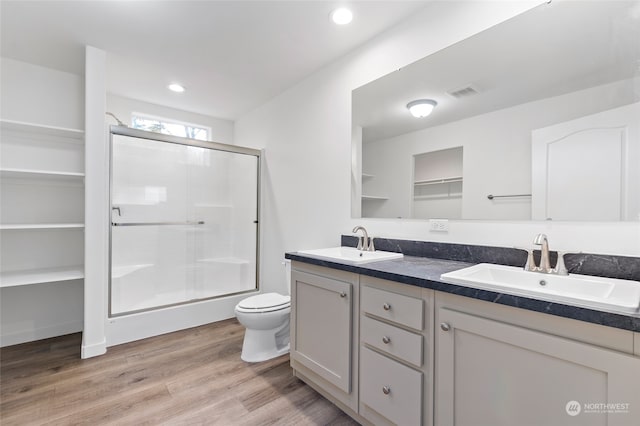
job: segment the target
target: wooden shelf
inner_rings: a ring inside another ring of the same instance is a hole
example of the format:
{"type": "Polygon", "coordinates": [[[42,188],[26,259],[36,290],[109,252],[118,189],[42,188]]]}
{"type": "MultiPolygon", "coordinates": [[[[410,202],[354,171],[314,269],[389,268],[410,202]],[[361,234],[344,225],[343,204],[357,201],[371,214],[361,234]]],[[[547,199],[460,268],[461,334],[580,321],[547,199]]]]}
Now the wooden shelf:
{"type": "Polygon", "coordinates": [[[40,229],[54,229],[77,228],[84,228],[84,223],[43,223],[41,224],[4,224],[0,225],[0,230],[17,230],[40,229]]]}
{"type": "Polygon", "coordinates": [[[365,201],[369,200],[374,201],[379,201],[388,200],[388,197],[381,196],[363,195],[360,197],[365,201]]]}
{"type": "Polygon", "coordinates": [[[456,176],[454,177],[442,178],[417,181],[414,182],[414,185],[418,186],[425,185],[448,184],[449,183],[462,182],[463,180],[462,176],[456,176]]]}
{"type": "Polygon", "coordinates": [[[0,275],[0,287],[10,287],[35,284],[83,279],[84,277],[84,268],[81,264],[77,266],[53,268],[36,269],[25,271],[20,271],[2,272],[0,275]]]}
{"type": "Polygon", "coordinates": [[[4,130],[8,130],[29,133],[36,134],[40,134],[52,136],[57,136],[74,139],[81,141],[84,141],[84,130],[53,126],[17,121],[12,120],[0,119],[0,127],[4,130]]]}

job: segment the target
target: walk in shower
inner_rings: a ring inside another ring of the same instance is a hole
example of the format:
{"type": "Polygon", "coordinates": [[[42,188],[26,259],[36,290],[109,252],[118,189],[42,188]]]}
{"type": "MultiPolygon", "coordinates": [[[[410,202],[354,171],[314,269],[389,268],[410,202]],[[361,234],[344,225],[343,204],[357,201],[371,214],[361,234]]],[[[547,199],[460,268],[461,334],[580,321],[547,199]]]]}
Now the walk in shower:
{"type": "Polygon", "coordinates": [[[113,317],[254,291],[258,288],[258,239],[260,151],[231,145],[204,142],[122,127],[113,126],[111,130],[111,210],[109,316],[113,317]]]}

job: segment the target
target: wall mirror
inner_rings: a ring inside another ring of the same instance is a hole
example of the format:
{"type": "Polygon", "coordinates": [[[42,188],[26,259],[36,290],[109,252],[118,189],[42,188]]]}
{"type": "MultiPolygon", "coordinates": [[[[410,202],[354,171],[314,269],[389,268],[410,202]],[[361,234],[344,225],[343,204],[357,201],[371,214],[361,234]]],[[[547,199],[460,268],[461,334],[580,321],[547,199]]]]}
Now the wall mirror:
{"type": "Polygon", "coordinates": [[[640,1],[612,2],[554,2],[540,6],[352,91],[353,158],[352,189],[352,216],[357,217],[426,219],[435,218],[499,220],[633,221],[640,219],[640,1]],[[424,98],[438,103],[428,117],[416,118],[410,114],[406,104],[424,98]]]}

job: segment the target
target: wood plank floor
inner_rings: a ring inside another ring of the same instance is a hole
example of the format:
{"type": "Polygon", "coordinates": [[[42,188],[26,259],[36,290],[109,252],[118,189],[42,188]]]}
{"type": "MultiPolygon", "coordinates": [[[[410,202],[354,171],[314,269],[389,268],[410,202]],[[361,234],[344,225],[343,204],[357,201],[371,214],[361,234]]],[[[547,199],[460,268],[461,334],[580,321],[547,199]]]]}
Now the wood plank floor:
{"type": "Polygon", "coordinates": [[[358,424],[309,387],[293,376],[287,355],[263,363],[249,364],[240,360],[244,328],[234,319],[108,348],[106,355],[85,360],[80,359],[81,334],[74,334],[0,349],[0,422],[3,426],[16,425],[240,425],[356,425],[358,424]]]}

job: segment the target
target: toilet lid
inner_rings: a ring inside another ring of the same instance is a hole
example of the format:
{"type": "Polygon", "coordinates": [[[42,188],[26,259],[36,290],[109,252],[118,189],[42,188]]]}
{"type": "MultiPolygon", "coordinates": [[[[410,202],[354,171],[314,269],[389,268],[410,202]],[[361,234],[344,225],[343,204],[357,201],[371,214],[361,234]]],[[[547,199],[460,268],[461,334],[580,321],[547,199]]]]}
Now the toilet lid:
{"type": "Polygon", "coordinates": [[[283,308],[290,304],[290,296],[286,296],[276,293],[264,293],[247,298],[241,301],[237,306],[244,309],[254,309],[256,310],[268,308],[276,308],[278,309],[283,308]]]}

